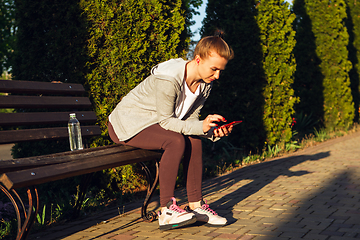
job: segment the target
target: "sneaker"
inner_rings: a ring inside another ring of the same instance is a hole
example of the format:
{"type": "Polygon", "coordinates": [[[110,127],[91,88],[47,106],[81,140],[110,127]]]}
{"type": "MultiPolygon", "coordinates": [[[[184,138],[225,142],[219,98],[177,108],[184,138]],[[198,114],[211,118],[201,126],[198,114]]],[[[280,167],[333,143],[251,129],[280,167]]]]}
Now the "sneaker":
{"type": "Polygon", "coordinates": [[[196,208],[193,210],[192,210],[188,207],[185,209],[189,212],[191,212],[195,214],[197,221],[206,222],[206,225],[213,226],[221,226],[226,225],[227,221],[227,219],[223,217],[220,217],[215,211],[210,208],[206,201],[201,200],[201,207],[196,208]]]}
{"type": "Polygon", "coordinates": [[[159,229],[162,230],[168,230],[188,225],[196,222],[196,218],[194,213],[190,213],[182,209],[176,205],[176,199],[173,197],[166,207],[168,208],[163,212],[159,212],[158,214],[159,220],[159,229]]]}

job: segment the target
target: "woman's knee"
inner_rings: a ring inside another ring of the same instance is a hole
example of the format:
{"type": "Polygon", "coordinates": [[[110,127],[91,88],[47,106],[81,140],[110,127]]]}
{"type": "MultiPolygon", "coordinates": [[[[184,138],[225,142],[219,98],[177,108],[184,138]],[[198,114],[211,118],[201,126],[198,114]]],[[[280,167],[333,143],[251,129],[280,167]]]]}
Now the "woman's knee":
{"type": "Polygon", "coordinates": [[[171,133],[169,133],[169,137],[166,142],[165,141],[163,148],[165,149],[163,150],[170,149],[175,149],[182,150],[182,153],[185,149],[185,140],[183,135],[179,133],[173,132],[171,133]]]}

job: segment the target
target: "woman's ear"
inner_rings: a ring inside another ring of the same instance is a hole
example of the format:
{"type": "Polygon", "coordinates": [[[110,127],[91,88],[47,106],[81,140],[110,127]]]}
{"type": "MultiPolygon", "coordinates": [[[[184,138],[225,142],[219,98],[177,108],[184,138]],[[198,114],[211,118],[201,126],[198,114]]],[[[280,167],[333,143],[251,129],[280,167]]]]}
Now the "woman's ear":
{"type": "Polygon", "coordinates": [[[200,62],[200,56],[198,55],[195,56],[195,61],[198,66],[200,62]]]}

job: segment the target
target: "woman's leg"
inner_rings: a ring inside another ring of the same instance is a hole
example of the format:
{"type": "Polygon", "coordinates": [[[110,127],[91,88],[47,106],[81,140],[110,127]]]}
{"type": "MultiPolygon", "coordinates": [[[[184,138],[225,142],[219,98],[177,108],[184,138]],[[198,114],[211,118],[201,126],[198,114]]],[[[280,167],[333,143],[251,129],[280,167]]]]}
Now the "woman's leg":
{"type": "Polygon", "coordinates": [[[186,148],[184,156],[184,169],[187,173],[187,191],[189,203],[189,211],[195,214],[198,221],[206,222],[208,224],[214,226],[222,226],[227,223],[227,219],[218,215],[215,211],[210,208],[206,201],[202,199],[202,184],[202,169],[203,171],[202,162],[202,146],[200,137],[189,136],[185,136],[186,142],[186,148]]]}
{"type": "Polygon", "coordinates": [[[202,143],[200,137],[194,136],[185,136],[186,145],[183,163],[184,170],[184,174],[186,177],[186,184],[188,199],[189,203],[196,202],[200,202],[202,199],[202,175],[203,171],[202,148],[202,143]]]}
{"type": "Polygon", "coordinates": [[[185,140],[182,134],[163,129],[160,125],[156,124],[145,129],[132,138],[124,142],[120,142],[117,138],[110,123],[108,127],[110,136],[114,142],[149,150],[155,150],[160,149],[164,150],[160,161],[159,174],[160,196],[160,203],[161,207],[165,207],[166,205],[174,195],[174,192],[178,170],[185,148],[185,140]]]}

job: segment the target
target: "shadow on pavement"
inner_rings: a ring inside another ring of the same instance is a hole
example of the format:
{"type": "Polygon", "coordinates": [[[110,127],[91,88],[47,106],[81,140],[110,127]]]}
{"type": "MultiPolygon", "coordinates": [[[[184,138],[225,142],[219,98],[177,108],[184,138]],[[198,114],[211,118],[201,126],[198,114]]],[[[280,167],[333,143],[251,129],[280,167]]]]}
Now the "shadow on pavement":
{"type": "MultiPolygon", "coordinates": [[[[295,176],[302,176],[311,172],[305,171],[298,171],[294,172],[289,169],[305,161],[316,161],[330,156],[330,152],[323,152],[313,155],[302,155],[283,158],[246,167],[235,171],[227,175],[216,178],[203,185],[203,194],[206,199],[206,195],[211,194],[217,191],[224,191],[224,189],[229,188],[239,181],[246,179],[252,180],[251,182],[234,191],[229,192],[219,199],[210,203],[211,207],[217,210],[222,209],[230,211],[232,210],[234,206],[246,198],[257,192],[280,176],[286,176],[290,177],[295,176]]],[[[237,221],[231,214],[226,214],[229,224],[231,224],[237,221]]]]}
{"type": "Polygon", "coordinates": [[[350,169],[335,175],[331,181],[323,183],[323,186],[319,186],[319,190],[312,194],[297,207],[293,209],[288,219],[281,224],[271,233],[281,237],[292,239],[304,238],[307,239],[331,239],[339,237],[342,238],[360,238],[360,213],[359,209],[360,205],[360,193],[359,174],[356,175],[355,170],[350,169]]]}

